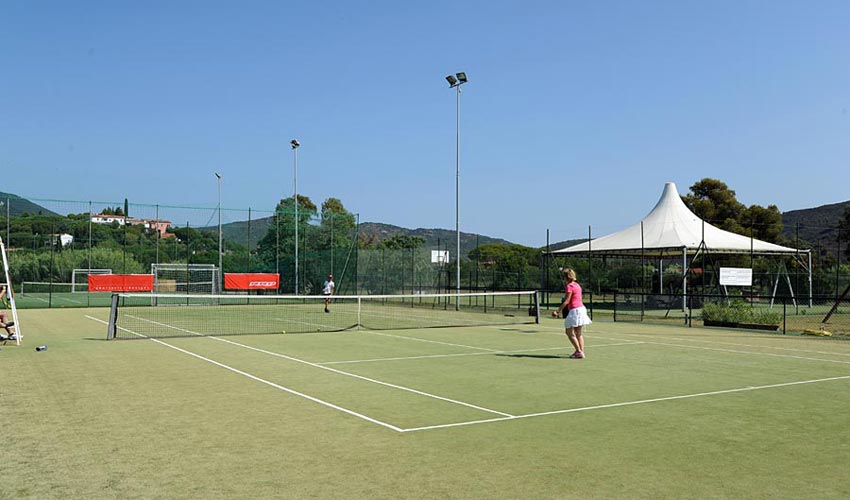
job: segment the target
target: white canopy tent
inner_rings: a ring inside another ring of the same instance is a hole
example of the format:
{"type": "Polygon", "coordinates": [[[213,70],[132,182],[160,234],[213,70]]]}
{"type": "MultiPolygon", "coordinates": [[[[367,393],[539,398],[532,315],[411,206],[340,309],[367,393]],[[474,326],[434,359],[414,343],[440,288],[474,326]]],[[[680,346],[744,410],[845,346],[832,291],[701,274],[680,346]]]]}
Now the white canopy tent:
{"type": "MultiPolygon", "coordinates": [[[[557,255],[586,253],[591,254],[629,256],[663,256],[681,255],[684,270],[688,268],[688,255],[695,257],[702,252],[771,255],[791,255],[800,259],[802,255],[807,255],[808,261],[803,263],[809,270],[809,294],[811,302],[811,255],[809,250],[800,250],[771,243],[723,230],[705,222],[690,210],[681,199],[674,183],[667,181],[660,199],[655,206],[640,222],[620,231],[552,252],[557,255]]],[[[687,294],[687,274],[683,272],[683,299],[687,294]]]]}

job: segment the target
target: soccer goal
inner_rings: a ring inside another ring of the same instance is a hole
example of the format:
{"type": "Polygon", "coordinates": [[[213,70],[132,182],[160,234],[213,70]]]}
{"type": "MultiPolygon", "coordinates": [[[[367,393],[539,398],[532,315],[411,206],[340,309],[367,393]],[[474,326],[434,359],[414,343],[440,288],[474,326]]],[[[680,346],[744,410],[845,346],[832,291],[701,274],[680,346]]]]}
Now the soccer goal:
{"type": "Polygon", "coordinates": [[[202,294],[220,294],[220,270],[213,264],[152,263],[151,272],[154,276],[154,293],[179,293],[202,294]]]}
{"type": "Polygon", "coordinates": [[[71,279],[71,292],[88,292],[88,275],[97,275],[112,274],[112,269],[73,269],[71,279]]]}
{"type": "MultiPolygon", "coordinates": [[[[7,309],[6,303],[11,313],[11,318],[7,317],[7,325],[10,320],[15,324],[11,327],[15,343],[19,346],[21,342],[22,333],[17,312],[13,290],[12,281],[10,276],[7,256],[5,244],[0,236],[0,254],[2,254],[3,273],[0,277],[2,281],[0,285],[4,285],[6,289],[5,293],[0,298],[1,303],[0,308],[7,309]]],[[[4,329],[1,333],[5,339],[7,333],[4,329]]]]}

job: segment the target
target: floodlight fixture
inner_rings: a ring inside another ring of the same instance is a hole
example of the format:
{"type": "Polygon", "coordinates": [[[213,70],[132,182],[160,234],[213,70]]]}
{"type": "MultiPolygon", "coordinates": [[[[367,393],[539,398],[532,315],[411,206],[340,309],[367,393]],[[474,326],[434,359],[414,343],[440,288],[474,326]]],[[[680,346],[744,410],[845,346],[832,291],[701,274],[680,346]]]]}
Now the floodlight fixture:
{"type": "Polygon", "coordinates": [[[460,72],[456,74],[457,78],[460,82],[462,85],[462,83],[466,83],[468,80],[465,72],[460,72]]]}
{"type": "Polygon", "coordinates": [[[300,145],[299,141],[296,139],[292,139],[290,143],[293,150],[298,148],[300,145]]]}
{"type": "Polygon", "coordinates": [[[451,87],[453,87],[457,84],[457,80],[454,75],[449,75],[447,76],[446,77],[446,81],[447,80],[451,87]]]}

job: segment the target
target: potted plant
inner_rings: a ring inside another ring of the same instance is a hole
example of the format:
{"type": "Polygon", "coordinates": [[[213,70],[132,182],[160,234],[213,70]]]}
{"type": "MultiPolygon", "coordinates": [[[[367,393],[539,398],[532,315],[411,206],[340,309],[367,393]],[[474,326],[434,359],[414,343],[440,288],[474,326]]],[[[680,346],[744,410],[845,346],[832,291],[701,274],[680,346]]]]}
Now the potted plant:
{"type": "Polygon", "coordinates": [[[774,330],[778,330],[781,322],[781,314],[770,310],[755,308],[742,301],[732,301],[726,304],[706,304],[702,311],[702,318],[705,326],[719,326],[723,327],[774,330]]]}

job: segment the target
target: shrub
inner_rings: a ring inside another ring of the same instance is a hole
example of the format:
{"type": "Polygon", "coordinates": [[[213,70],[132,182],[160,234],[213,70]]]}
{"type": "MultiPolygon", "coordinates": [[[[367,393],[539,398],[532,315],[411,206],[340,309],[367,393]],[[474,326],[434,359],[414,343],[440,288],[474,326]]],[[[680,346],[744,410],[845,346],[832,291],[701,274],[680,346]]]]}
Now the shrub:
{"type": "Polygon", "coordinates": [[[706,304],[702,311],[702,319],[705,321],[711,321],[742,324],[753,324],[778,325],[781,321],[781,314],[770,310],[761,309],[757,309],[742,301],[734,301],[727,304],[706,304]]]}

